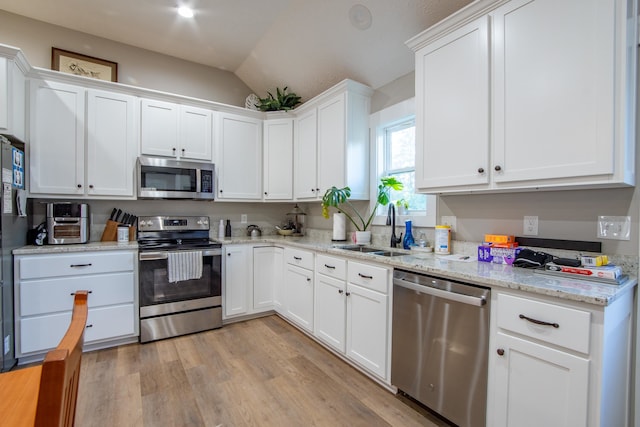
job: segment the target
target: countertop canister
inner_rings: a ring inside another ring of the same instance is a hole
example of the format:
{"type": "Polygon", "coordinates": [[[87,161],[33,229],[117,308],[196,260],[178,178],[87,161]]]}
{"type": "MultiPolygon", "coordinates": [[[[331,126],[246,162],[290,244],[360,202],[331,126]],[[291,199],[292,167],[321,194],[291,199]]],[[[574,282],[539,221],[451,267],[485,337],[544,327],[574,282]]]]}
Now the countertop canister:
{"type": "Polygon", "coordinates": [[[436,225],[435,230],[435,237],[434,252],[437,254],[450,254],[451,248],[451,227],[448,225],[436,225]]]}

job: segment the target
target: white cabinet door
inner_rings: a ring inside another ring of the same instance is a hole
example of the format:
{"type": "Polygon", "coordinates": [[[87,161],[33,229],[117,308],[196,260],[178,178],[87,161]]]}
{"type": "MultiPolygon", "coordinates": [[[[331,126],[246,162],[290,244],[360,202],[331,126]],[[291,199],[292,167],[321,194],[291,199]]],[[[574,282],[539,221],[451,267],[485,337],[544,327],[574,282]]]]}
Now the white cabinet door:
{"type": "Polygon", "coordinates": [[[346,185],[345,167],[346,157],[346,121],[345,94],[343,93],[318,106],[318,144],[317,148],[318,152],[318,186],[320,190],[319,196],[323,195],[325,191],[333,186],[340,188],[346,185]]]}
{"type": "Polygon", "coordinates": [[[183,105],[180,109],[180,127],[179,150],[178,156],[181,158],[212,161],[213,129],[213,112],[206,109],[183,105]]]}
{"type": "Polygon", "coordinates": [[[0,57],[0,133],[12,135],[25,142],[26,108],[26,80],[23,73],[13,60],[4,57],[0,57]]]}
{"type": "Polygon", "coordinates": [[[312,109],[298,117],[294,121],[295,128],[294,133],[294,195],[297,200],[314,199],[320,196],[317,181],[317,113],[316,109],[312,109]]]}
{"type": "Polygon", "coordinates": [[[614,121],[615,99],[615,72],[616,2],[605,0],[570,0],[559,2],[552,0],[512,0],[491,13],[493,29],[492,45],[493,49],[494,137],[495,148],[492,168],[500,167],[500,171],[494,174],[494,181],[500,182],[612,174],[614,170],[615,126],[614,121]]]}
{"type": "Polygon", "coordinates": [[[262,124],[261,120],[225,113],[221,113],[220,117],[218,145],[219,143],[217,168],[219,176],[219,185],[218,195],[219,199],[262,199],[262,124]]]}
{"type": "Polygon", "coordinates": [[[416,187],[423,188],[487,184],[489,175],[489,49],[488,18],[483,17],[451,33],[416,52],[416,187]]]}
{"type": "Polygon", "coordinates": [[[141,99],[141,106],[140,130],[141,134],[141,150],[142,154],[172,157],[177,157],[179,154],[179,126],[180,106],[173,103],[147,99],[141,99]]]}
{"type": "Polygon", "coordinates": [[[86,191],[88,195],[111,196],[134,196],[134,175],[137,150],[135,111],[135,98],[131,96],[91,89],[88,90],[87,107],[87,187],[86,191]]]}
{"type": "Polygon", "coordinates": [[[287,306],[287,318],[299,325],[302,328],[309,332],[313,332],[314,298],[314,287],[313,272],[309,270],[293,265],[287,264],[285,275],[287,306]]]}
{"type": "Polygon", "coordinates": [[[225,276],[224,287],[224,312],[226,317],[234,316],[247,313],[249,311],[250,297],[249,292],[252,286],[253,275],[251,269],[251,260],[249,254],[251,246],[236,245],[224,247],[225,276]]]}
{"type": "Polygon", "coordinates": [[[282,274],[283,248],[271,247],[253,247],[253,309],[256,311],[273,309],[274,305],[274,293],[277,282],[282,280],[282,274]]]}
{"type": "Polygon", "coordinates": [[[499,427],[503,426],[534,427],[542,426],[575,427],[587,425],[589,378],[589,361],[585,359],[529,341],[498,332],[495,344],[502,355],[494,353],[495,366],[493,426],[499,427]]]}
{"type": "Polygon", "coordinates": [[[347,333],[346,352],[347,356],[363,367],[382,378],[386,378],[388,353],[388,321],[389,317],[388,306],[388,296],[365,288],[347,283],[347,333]]]}
{"type": "Polygon", "coordinates": [[[264,196],[265,200],[292,200],[293,194],[293,119],[273,119],[264,121],[264,196]]]}
{"type": "Polygon", "coordinates": [[[346,284],[344,280],[340,280],[320,274],[316,274],[315,305],[315,311],[314,334],[317,338],[338,351],[344,354],[346,347],[346,284]]]}
{"type": "Polygon", "coordinates": [[[30,194],[84,195],[84,152],[85,142],[84,129],[85,89],[77,86],[33,79],[31,84],[30,185],[30,194]]]}
{"type": "Polygon", "coordinates": [[[284,249],[279,247],[273,247],[273,263],[274,267],[273,276],[273,306],[276,311],[281,314],[285,314],[286,300],[286,291],[284,279],[284,269],[285,265],[284,260],[284,249]]]}

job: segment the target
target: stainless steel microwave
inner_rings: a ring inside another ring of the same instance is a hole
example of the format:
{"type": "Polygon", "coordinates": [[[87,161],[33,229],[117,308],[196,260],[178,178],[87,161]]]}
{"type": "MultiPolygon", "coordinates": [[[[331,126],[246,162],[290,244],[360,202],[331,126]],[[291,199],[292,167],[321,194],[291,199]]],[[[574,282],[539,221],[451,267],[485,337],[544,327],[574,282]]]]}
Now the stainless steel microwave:
{"type": "Polygon", "coordinates": [[[137,161],[137,178],[138,186],[137,197],[143,199],[196,199],[213,200],[215,195],[215,166],[211,163],[202,163],[155,157],[140,156],[137,161]]]}

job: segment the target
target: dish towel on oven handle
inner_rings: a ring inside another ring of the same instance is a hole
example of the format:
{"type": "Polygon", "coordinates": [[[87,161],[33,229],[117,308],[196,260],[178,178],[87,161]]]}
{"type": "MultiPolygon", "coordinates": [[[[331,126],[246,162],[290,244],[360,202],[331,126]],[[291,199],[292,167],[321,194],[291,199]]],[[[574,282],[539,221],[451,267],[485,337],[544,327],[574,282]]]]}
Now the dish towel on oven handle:
{"type": "Polygon", "coordinates": [[[201,251],[177,251],[168,253],[168,279],[169,283],[174,283],[194,279],[199,279],[202,277],[203,265],[202,259],[203,255],[201,251]]]}

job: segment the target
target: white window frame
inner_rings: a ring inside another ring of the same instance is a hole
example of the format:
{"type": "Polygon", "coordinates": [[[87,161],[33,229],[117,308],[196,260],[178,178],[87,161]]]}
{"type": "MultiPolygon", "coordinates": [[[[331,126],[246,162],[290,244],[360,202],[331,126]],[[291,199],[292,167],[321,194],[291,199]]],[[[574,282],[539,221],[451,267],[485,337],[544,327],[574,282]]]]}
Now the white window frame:
{"type": "MultiPolygon", "coordinates": [[[[381,154],[385,136],[385,129],[394,124],[396,124],[415,116],[415,98],[411,98],[386,108],[370,115],[371,166],[371,181],[370,209],[374,208],[377,197],[377,191],[381,170],[382,161],[379,157],[381,154]]],[[[420,215],[396,215],[396,225],[400,225],[406,220],[411,220],[413,226],[424,227],[435,227],[436,223],[437,195],[425,195],[427,199],[426,201],[427,209],[425,213],[420,215]]],[[[386,225],[387,214],[383,215],[375,215],[373,222],[374,225],[386,225]]]]}

